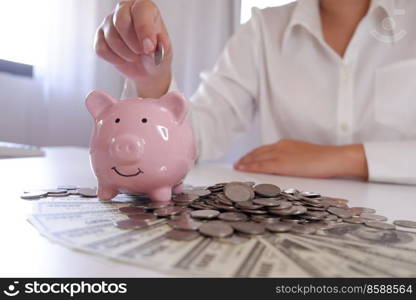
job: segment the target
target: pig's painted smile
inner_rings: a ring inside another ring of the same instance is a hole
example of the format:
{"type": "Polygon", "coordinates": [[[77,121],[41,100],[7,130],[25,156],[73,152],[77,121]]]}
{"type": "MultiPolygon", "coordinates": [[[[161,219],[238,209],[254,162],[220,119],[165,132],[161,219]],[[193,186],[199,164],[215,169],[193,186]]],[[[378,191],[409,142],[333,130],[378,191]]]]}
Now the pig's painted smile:
{"type": "Polygon", "coordinates": [[[115,171],[118,175],[125,177],[132,177],[137,176],[142,173],[145,173],[139,168],[138,167],[138,172],[137,172],[133,174],[122,174],[122,173],[118,171],[116,167],[112,167],[111,169],[115,171]]]}

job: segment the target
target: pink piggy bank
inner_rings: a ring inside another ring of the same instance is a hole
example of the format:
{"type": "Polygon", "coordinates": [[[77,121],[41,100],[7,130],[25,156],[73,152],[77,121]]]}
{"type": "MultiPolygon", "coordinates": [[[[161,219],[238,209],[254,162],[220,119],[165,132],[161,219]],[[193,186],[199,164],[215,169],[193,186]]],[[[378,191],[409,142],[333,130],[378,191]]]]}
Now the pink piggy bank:
{"type": "Polygon", "coordinates": [[[101,91],[93,91],[86,97],[86,105],[95,122],[90,145],[90,155],[92,167],[98,181],[98,197],[103,200],[109,200],[116,196],[120,190],[135,193],[146,193],[154,201],[170,201],[173,193],[181,193],[183,189],[182,182],[196,160],[196,148],[191,127],[186,120],[187,108],[187,100],[179,93],[173,91],[158,99],[151,99],[133,98],[122,100],[118,100],[101,91]]]}

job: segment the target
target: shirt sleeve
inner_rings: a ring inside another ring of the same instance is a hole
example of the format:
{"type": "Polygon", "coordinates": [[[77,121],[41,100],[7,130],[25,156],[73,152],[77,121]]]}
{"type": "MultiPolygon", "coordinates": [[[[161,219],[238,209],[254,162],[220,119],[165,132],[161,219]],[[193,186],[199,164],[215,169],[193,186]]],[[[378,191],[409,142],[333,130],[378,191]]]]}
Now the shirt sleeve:
{"type": "Polygon", "coordinates": [[[397,142],[372,142],[364,143],[365,152],[369,171],[369,180],[372,181],[392,183],[411,184],[416,184],[416,141],[399,141],[397,142]]]}

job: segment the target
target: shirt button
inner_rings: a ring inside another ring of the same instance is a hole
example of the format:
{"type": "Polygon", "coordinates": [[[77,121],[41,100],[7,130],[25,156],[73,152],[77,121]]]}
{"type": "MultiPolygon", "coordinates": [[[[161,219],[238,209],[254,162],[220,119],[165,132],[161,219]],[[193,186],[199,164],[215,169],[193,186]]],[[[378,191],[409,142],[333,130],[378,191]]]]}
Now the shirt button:
{"type": "Polygon", "coordinates": [[[347,132],[349,130],[349,126],[348,123],[345,122],[340,124],[340,128],[343,132],[347,132]]]}
{"type": "Polygon", "coordinates": [[[342,72],[342,79],[345,83],[346,80],[347,82],[349,78],[349,73],[345,68],[342,72]]]}

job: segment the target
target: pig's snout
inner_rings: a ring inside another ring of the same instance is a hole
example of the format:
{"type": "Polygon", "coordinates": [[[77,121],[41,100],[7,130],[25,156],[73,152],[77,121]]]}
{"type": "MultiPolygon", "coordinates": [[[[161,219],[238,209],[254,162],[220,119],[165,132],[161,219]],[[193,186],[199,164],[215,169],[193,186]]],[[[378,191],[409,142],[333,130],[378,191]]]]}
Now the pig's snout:
{"type": "Polygon", "coordinates": [[[112,139],[111,144],[110,152],[113,159],[119,164],[126,164],[138,162],[140,160],[143,153],[143,143],[137,136],[129,135],[122,135],[112,139]]]}

